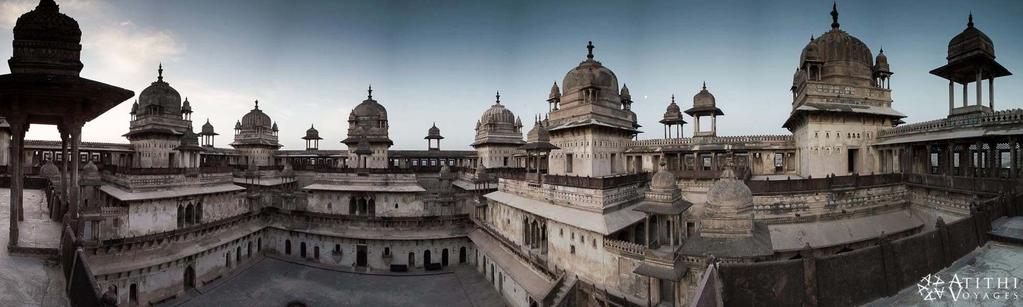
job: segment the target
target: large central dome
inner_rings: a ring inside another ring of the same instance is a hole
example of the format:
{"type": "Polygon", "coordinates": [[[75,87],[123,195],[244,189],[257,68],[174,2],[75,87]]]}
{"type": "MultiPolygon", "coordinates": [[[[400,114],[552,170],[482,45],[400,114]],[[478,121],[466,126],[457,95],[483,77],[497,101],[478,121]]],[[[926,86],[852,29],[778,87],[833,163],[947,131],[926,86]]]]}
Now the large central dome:
{"type": "Polygon", "coordinates": [[[603,66],[601,62],[594,60],[592,51],[593,46],[591,41],[588,46],[589,52],[586,59],[566,74],[563,80],[564,97],[587,87],[595,87],[606,90],[610,93],[616,95],[620,92],[616,75],[609,69],[603,66]]]}
{"type": "Polygon", "coordinates": [[[162,71],[162,63],[158,70],[158,79],[140,93],[139,98],[139,107],[137,112],[144,114],[167,114],[180,116],[182,111],[182,103],[180,94],[176,90],[163,80],[162,71]]]}
{"type": "Polygon", "coordinates": [[[810,62],[822,63],[821,76],[822,81],[860,86],[870,86],[872,79],[873,56],[869,47],[859,39],[840,29],[837,19],[839,14],[834,7],[831,13],[833,21],[831,30],[821,36],[811,40],[803,49],[800,56],[800,67],[810,62]]]}
{"type": "Polygon", "coordinates": [[[248,130],[252,129],[261,128],[269,130],[273,124],[271,118],[258,107],[258,100],[256,100],[254,109],[253,109],[242,117],[241,124],[241,128],[248,130]]]}

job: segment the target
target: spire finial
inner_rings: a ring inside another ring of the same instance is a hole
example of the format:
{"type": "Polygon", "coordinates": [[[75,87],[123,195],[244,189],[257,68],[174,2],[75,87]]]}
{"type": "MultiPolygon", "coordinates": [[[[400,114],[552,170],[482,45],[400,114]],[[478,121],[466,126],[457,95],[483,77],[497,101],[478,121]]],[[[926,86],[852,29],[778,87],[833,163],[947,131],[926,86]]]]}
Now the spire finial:
{"type": "Polygon", "coordinates": [[[702,90],[706,90],[706,83],[707,82],[703,81],[702,88],[702,90]]]}
{"type": "Polygon", "coordinates": [[[206,122],[207,124],[210,123],[209,118],[207,118],[206,122]]]}
{"type": "Polygon", "coordinates": [[[675,101],[675,96],[673,93],[671,97],[671,101],[674,105],[675,101]]]}
{"type": "Polygon", "coordinates": [[[368,88],[368,99],[372,100],[372,94],[373,90],[372,89],[372,85],[370,84],[368,88]]]}
{"type": "Polygon", "coordinates": [[[311,124],[311,125],[310,129],[314,129],[314,124],[311,124]]]}
{"type": "Polygon", "coordinates": [[[159,65],[158,72],[158,81],[162,81],[163,79],[162,72],[163,74],[162,61],[159,65]]]}
{"type": "Polygon", "coordinates": [[[496,96],[496,103],[499,104],[500,104],[500,95],[499,91],[497,91],[496,96]]]}
{"type": "Polygon", "coordinates": [[[594,46],[592,43],[592,41],[589,41],[587,46],[588,52],[587,58],[589,59],[593,59],[594,57],[593,52],[594,46]]]}
{"type": "Polygon", "coordinates": [[[56,4],[54,0],[41,0],[35,9],[39,10],[52,11],[54,12],[59,10],[59,6],[56,4]]]}
{"type": "Polygon", "coordinates": [[[883,44],[879,49],[879,54],[883,54],[884,53],[883,46],[883,44]]]}
{"type": "Polygon", "coordinates": [[[838,29],[840,25],[839,26],[838,18],[839,14],[837,10],[837,2],[833,2],[833,7],[831,13],[830,13],[834,22],[831,25],[832,29],[838,29]]]}
{"type": "Polygon", "coordinates": [[[258,100],[259,99],[255,100],[255,108],[254,108],[255,110],[259,110],[259,102],[258,100]]]}
{"type": "Polygon", "coordinates": [[[816,35],[812,34],[811,33],[810,42],[813,42],[815,38],[815,36],[816,35]]]}
{"type": "Polygon", "coordinates": [[[972,11],[969,14],[968,20],[968,24],[967,24],[970,28],[974,27],[974,25],[972,11]]]}

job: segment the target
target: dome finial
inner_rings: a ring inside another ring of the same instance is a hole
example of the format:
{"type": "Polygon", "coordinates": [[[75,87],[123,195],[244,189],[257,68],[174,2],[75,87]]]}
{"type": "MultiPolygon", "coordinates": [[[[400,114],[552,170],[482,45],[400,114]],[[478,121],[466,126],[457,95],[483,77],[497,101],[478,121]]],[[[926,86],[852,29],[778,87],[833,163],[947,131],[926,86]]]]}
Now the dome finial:
{"type": "Polygon", "coordinates": [[[162,81],[163,79],[162,72],[163,74],[162,61],[159,65],[158,72],[158,81],[162,81]]]}
{"type": "Polygon", "coordinates": [[[54,12],[58,11],[59,7],[55,2],[54,0],[41,0],[35,9],[40,10],[44,10],[54,12]]]}
{"type": "Polygon", "coordinates": [[[499,91],[497,91],[496,96],[496,104],[500,104],[500,95],[499,91]]]}
{"type": "Polygon", "coordinates": [[[673,103],[674,105],[675,101],[675,96],[676,95],[672,94],[671,99],[671,103],[673,103]]]}
{"type": "Polygon", "coordinates": [[[254,110],[259,110],[259,105],[258,107],[259,101],[257,100],[259,99],[255,100],[255,106],[254,110]]]}
{"type": "Polygon", "coordinates": [[[593,52],[594,46],[592,43],[592,41],[589,41],[587,46],[588,52],[587,58],[592,60],[594,57],[593,52]]]}
{"type": "Polygon", "coordinates": [[[974,27],[974,25],[972,11],[969,13],[968,22],[967,26],[970,28],[974,27]]]}
{"type": "Polygon", "coordinates": [[[838,18],[839,14],[837,11],[837,2],[833,2],[833,7],[831,13],[830,13],[834,22],[831,25],[832,29],[838,29],[840,25],[839,26],[838,18]]]}
{"type": "Polygon", "coordinates": [[[372,89],[372,85],[370,84],[368,88],[368,99],[372,100],[372,94],[373,90],[372,89]]]}
{"type": "Polygon", "coordinates": [[[702,88],[702,90],[706,90],[706,83],[707,82],[703,81],[702,88]]]}

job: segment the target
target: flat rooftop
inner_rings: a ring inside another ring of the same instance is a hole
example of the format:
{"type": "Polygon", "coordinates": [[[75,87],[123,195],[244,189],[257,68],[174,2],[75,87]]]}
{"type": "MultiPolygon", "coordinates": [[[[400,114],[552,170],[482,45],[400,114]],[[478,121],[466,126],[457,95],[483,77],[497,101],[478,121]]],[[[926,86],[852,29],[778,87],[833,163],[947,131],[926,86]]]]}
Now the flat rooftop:
{"type": "MultiPolygon", "coordinates": [[[[0,306],[69,306],[64,294],[65,281],[57,263],[37,257],[12,255],[8,252],[10,208],[10,189],[4,188],[0,190],[0,250],[0,306]]],[[[59,243],[59,223],[54,230],[47,217],[42,190],[24,190],[25,221],[19,223],[21,230],[19,245],[33,247],[48,247],[59,243]],[[55,233],[57,240],[52,239],[55,233]]]]}
{"type": "Polygon", "coordinates": [[[311,266],[268,257],[263,257],[243,271],[157,306],[236,306],[240,307],[263,306],[283,306],[295,300],[309,306],[426,306],[465,307],[501,306],[508,305],[485,278],[470,265],[451,266],[435,274],[384,275],[356,273],[311,266]]]}

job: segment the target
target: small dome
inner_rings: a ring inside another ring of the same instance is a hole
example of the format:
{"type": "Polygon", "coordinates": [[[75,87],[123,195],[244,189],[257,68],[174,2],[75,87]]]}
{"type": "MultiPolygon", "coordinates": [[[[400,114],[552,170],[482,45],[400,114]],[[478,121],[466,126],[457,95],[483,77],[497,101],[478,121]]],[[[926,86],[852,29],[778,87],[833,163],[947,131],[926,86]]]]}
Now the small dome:
{"type": "Polygon", "coordinates": [[[210,122],[208,118],[206,122],[201,128],[201,135],[217,135],[217,133],[215,133],[214,128],[210,122]]]}
{"type": "Polygon", "coordinates": [[[293,177],[295,176],[293,168],[290,163],[285,163],[280,173],[280,176],[288,178],[293,177]]]}
{"type": "Polygon", "coordinates": [[[722,173],[720,177],[710,188],[707,193],[707,201],[708,207],[713,207],[715,211],[728,212],[744,212],[752,208],[753,198],[752,193],[748,186],[736,177],[731,168],[726,168],[722,173]]]}
{"type": "Polygon", "coordinates": [[[83,67],[80,57],[82,33],[78,23],[72,18],[59,12],[59,6],[52,0],[41,0],[35,9],[20,16],[17,20],[13,30],[13,56],[9,62],[11,72],[16,74],[23,73],[35,73],[69,75],[77,76],[83,67]]]}
{"type": "Polygon", "coordinates": [[[549,130],[545,127],[545,123],[542,121],[537,121],[534,126],[527,134],[527,143],[539,143],[550,142],[549,130]]]}
{"type": "Polygon", "coordinates": [[[631,95],[627,85],[623,85],[622,90],[621,88],[620,96],[621,96],[623,100],[631,100],[631,95]]]}
{"type": "Polygon", "coordinates": [[[426,137],[423,139],[442,139],[444,138],[440,133],[440,129],[436,126],[435,122],[432,127],[428,129],[428,133],[426,137]]]}
{"type": "Polygon", "coordinates": [[[277,132],[279,131],[278,125],[274,122],[271,129],[272,131],[277,132]]]}
{"type": "Polygon", "coordinates": [[[972,12],[969,16],[967,27],[959,34],[952,38],[948,44],[947,60],[952,61],[960,57],[971,55],[975,53],[984,53],[993,58],[995,57],[993,42],[987,35],[974,26],[972,12]]]}
{"type": "Polygon", "coordinates": [[[240,121],[236,121],[235,129],[241,129],[242,127],[241,123],[240,121]]]}
{"type": "Polygon", "coordinates": [[[701,91],[694,95],[693,100],[694,107],[716,107],[716,99],[713,94],[711,94],[707,89],[706,84],[704,81],[701,91]]]}
{"type": "Polygon", "coordinates": [[[555,81],[551,89],[548,100],[557,100],[561,98],[561,94],[560,90],[556,81],[555,81]]]}
{"type": "Polygon", "coordinates": [[[83,168],[81,176],[83,180],[89,181],[93,181],[100,180],[101,178],[98,168],[90,159],[83,168]]]}
{"type": "Polygon", "coordinates": [[[131,108],[130,114],[137,114],[138,109],[139,105],[137,99],[133,104],[131,108]]]}
{"type": "Polygon", "coordinates": [[[57,182],[61,176],[61,173],[57,166],[50,160],[46,160],[44,164],[40,168],[39,173],[41,177],[51,179],[53,182],[55,177],[57,182]]]}
{"type": "Polygon", "coordinates": [[[258,100],[256,100],[255,103],[254,109],[253,109],[242,117],[239,128],[244,129],[254,129],[258,128],[269,129],[272,127],[273,123],[270,117],[258,108],[258,100]]]}
{"type": "Polygon", "coordinates": [[[315,126],[311,125],[309,129],[307,129],[305,137],[303,137],[303,139],[310,140],[317,140],[322,139],[319,135],[318,130],[313,127],[315,126]]]}
{"type": "Polygon", "coordinates": [[[650,184],[652,189],[663,190],[671,190],[677,187],[676,183],[676,179],[672,172],[667,170],[666,164],[663,160],[659,166],[659,170],[655,173],[651,180],[650,184]]]}
{"type": "Polygon", "coordinates": [[[181,146],[199,146],[198,135],[193,132],[192,129],[186,129],[183,134],[180,142],[181,146]]]}
{"type": "Polygon", "coordinates": [[[172,87],[168,83],[163,81],[162,72],[162,63],[158,70],[158,79],[142,91],[139,95],[139,113],[145,115],[153,115],[166,114],[180,116],[182,112],[182,102],[180,94],[172,87]]]}
{"type": "Polygon", "coordinates": [[[454,174],[452,173],[451,168],[447,165],[443,165],[440,170],[439,173],[439,177],[442,179],[453,179],[454,174]]]}
{"type": "Polygon", "coordinates": [[[889,62],[888,64],[887,59],[882,47],[879,52],[875,59],[875,63],[874,70],[877,72],[886,72],[891,73],[889,62]]]}
{"type": "Polygon", "coordinates": [[[186,97],[182,105],[182,113],[192,113],[192,109],[189,102],[187,97],[186,97]]]}

